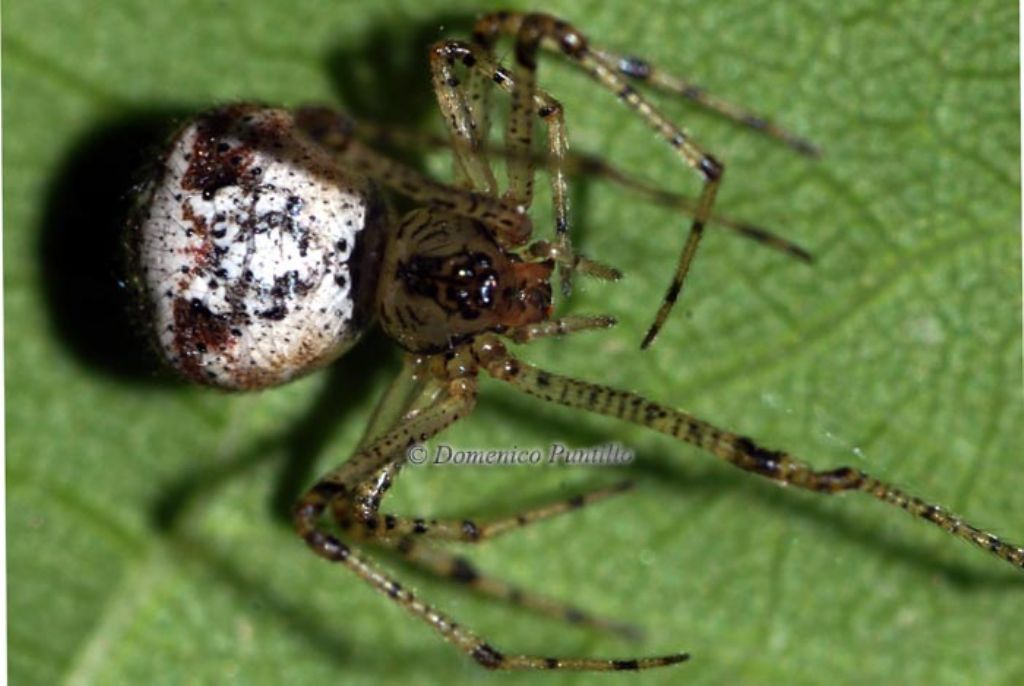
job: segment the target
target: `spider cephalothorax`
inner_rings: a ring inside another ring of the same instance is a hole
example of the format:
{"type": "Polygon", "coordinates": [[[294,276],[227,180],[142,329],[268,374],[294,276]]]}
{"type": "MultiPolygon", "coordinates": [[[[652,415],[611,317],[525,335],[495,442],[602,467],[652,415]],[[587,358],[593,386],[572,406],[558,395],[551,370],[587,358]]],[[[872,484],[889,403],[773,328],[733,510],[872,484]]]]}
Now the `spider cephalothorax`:
{"type": "Polygon", "coordinates": [[[438,211],[416,209],[402,220],[385,253],[378,297],[378,315],[385,331],[409,352],[435,353],[451,349],[478,334],[541,322],[549,318],[551,310],[551,289],[549,281],[554,262],[525,262],[515,255],[502,249],[483,223],[438,211]]]}
{"type": "Polygon", "coordinates": [[[275,385],[335,359],[357,339],[375,311],[385,332],[406,350],[403,369],[380,403],[362,446],[349,460],[322,477],[300,500],[293,513],[296,531],[319,557],[345,566],[421,620],[482,665],[494,669],[636,670],[685,661],[686,653],[619,660],[508,655],[413,595],[351,544],[368,543],[394,550],[410,562],[499,598],[577,623],[629,634],[629,628],[486,576],[462,558],[429,544],[446,541],[479,542],[625,490],[617,485],[488,522],[412,518],[380,512],[381,501],[406,461],[406,452],[473,411],[481,372],[543,400],[625,420],[696,446],[738,468],[784,484],[821,493],[858,491],[924,519],[1020,568],[1024,566],[1024,550],[854,467],[818,470],[785,451],[765,449],[751,439],[636,394],[555,374],[516,359],[505,344],[611,326],[609,316],[553,316],[550,278],[555,268],[566,278],[574,271],[615,279],[617,271],[576,255],[568,236],[566,173],[575,165],[642,189],[608,165],[568,155],[561,104],[535,85],[536,53],[541,49],[561,53],[639,115],[703,184],[673,280],[644,342],[651,342],[675,301],[707,223],[712,220],[797,257],[807,254],[765,231],[716,217],[710,212],[724,168],[634,89],[629,79],[678,93],[811,155],[815,148],[758,117],[722,102],[636,58],[598,50],[570,25],[546,15],[496,12],[477,21],[473,43],[442,41],[429,50],[433,82],[449,132],[456,177],[451,185],[429,179],[379,153],[358,138],[358,127],[348,118],[320,107],[291,112],[241,104],[200,115],[176,136],[133,232],[139,275],[151,309],[155,335],[168,362],[189,378],[230,389],[275,385]],[[534,240],[530,217],[536,156],[532,148],[534,122],[539,119],[546,126],[554,228],[552,240],[534,240]],[[501,159],[507,164],[508,188],[500,193],[490,158],[488,92],[496,86],[512,98],[501,159]],[[403,195],[420,206],[395,223],[380,209],[379,186],[403,195]],[[515,66],[509,71],[498,62],[493,46],[501,35],[515,38],[515,66]]]}

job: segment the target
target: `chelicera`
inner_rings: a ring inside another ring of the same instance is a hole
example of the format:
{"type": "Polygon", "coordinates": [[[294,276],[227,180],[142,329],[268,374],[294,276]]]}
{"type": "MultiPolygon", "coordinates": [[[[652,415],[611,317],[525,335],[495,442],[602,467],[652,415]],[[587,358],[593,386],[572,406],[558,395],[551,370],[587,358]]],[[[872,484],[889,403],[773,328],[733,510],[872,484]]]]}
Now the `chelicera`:
{"type": "MultiPolygon", "coordinates": [[[[817,470],[798,458],[634,393],[547,372],[513,356],[507,345],[612,326],[611,316],[554,316],[552,279],[557,271],[566,292],[575,273],[615,280],[618,271],[575,253],[568,232],[565,178],[575,165],[627,184],[621,174],[601,161],[568,155],[561,103],[536,86],[536,56],[541,48],[563,55],[645,120],[704,183],[674,276],[642,346],[651,344],[677,298],[706,225],[724,168],[629,84],[636,81],[677,93],[780,140],[801,153],[816,154],[814,147],[763,119],[707,95],[693,85],[660,72],[644,61],[597,49],[575,28],[548,15],[497,12],[477,21],[471,42],[442,41],[429,50],[434,88],[450,134],[455,170],[453,183],[436,182],[378,153],[345,115],[316,106],[289,111],[250,104],[229,105],[198,116],[176,135],[134,227],[134,250],[158,345],[173,367],[195,381],[233,390],[273,386],[328,363],[346,351],[374,319],[405,352],[404,367],[379,404],[363,445],[342,465],[321,477],[294,508],[294,528],[317,556],[348,568],[488,669],[636,670],[680,663],[688,654],[614,659],[510,655],[415,596],[352,544],[367,543],[394,550],[416,564],[497,597],[581,624],[627,633],[629,628],[485,576],[464,559],[430,544],[441,541],[476,543],[621,492],[627,485],[609,487],[494,521],[450,521],[383,514],[380,503],[405,462],[406,452],[472,412],[481,372],[546,401],[622,419],[670,435],[746,471],[789,485],[825,494],[858,491],[919,517],[1019,568],[1024,566],[1024,550],[975,527],[951,513],[852,467],[817,470]],[[556,225],[550,240],[535,240],[530,215],[537,155],[532,147],[535,117],[547,127],[547,152],[540,159],[548,166],[556,225]],[[488,143],[490,93],[496,87],[509,97],[510,105],[501,159],[507,166],[508,188],[499,191],[488,143]],[[381,186],[404,196],[418,205],[398,220],[381,199],[381,186]],[[493,48],[501,36],[514,38],[513,69],[501,66],[493,48]]],[[[800,258],[806,254],[770,233],[722,219],[721,223],[800,258]]]]}

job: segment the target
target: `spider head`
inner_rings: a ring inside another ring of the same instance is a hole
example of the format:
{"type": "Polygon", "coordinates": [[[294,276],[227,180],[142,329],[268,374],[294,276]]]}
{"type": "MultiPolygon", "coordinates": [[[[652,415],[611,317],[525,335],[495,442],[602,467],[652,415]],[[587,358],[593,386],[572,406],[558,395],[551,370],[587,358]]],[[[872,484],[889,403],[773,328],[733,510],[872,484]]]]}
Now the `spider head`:
{"type": "Polygon", "coordinates": [[[432,210],[416,210],[405,216],[387,249],[378,294],[378,313],[385,332],[411,352],[431,353],[449,349],[487,331],[496,331],[544,320],[550,315],[552,294],[550,281],[553,265],[549,262],[525,262],[496,243],[486,226],[468,219],[432,210]]]}

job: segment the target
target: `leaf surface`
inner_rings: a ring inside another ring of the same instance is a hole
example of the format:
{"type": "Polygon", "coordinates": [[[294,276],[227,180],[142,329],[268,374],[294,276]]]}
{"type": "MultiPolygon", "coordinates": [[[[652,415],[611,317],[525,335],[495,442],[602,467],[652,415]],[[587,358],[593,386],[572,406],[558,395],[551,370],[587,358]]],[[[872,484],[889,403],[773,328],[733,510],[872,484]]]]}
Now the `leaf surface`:
{"type": "MultiPolygon", "coordinates": [[[[236,100],[338,103],[361,117],[440,130],[428,83],[424,48],[439,36],[461,34],[479,5],[444,1],[239,3],[122,0],[100,4],[53,0],[5,5],[3,31],[4,206],[9,632],[13,684],[392,683],[529,682],[536,677],[488,675],[352,576],[309,555],[276,513],[315,476],[349,455],[398,358],[378,336],[327,372],[260,396],[225,395],[186,387],[153,375],[115,308],[118,210],[162,123],[211,105],[236,100]]],[[[565,311],[612,313],[621,320],[616,330],[530,346],[522,356],[554,370],[639,390],[825,466],[852,464],[950,507],[1013,541],[1023,539],[1020,170],[1017,9],[1008,2],[667,2],[550,4],[602,45],[640,54],[720,95],[764,113],[823,145],[823,159],[812,162],[721,119],[662,96],[655,100],[728,165],[718,208],[781,231],[816,254],[810,269],[720,231],[710,231],[675,314],[649,353],[637,350],[682,243],[685,219],[593,179],[573,190],[574,229],[581,249],[628,272],[620,285],[582,281],[565,311]]],[[[548,407],[485,380],[479,410],[439,440],[463,448],[586,446],[617,440],[638,454],[628,469],[409,467],[387,507],[416,515],[491,516],[631,475],[640,487],[629,495],[471,551],[483,569],[595,611],[642,624],[648,638],[635,646],[504,607],[388,562],[403,581],[508,652],[611,656],[690,650],[693,662],[671,670],[609,677],[627,683],[909,683],[1020,683],[1024,676],[1019,630],[1024,583],[1013,571],[921,523],[858,496],[827,499],[760,482],[687,447],[618,423],[548,407]]],[[[596,153],[665,187],[694,194],[699,183],[638,120],[572,70],[551,57],[541,63],[541,82],[565,103],[573,148],[596,153]]],[[[443,154],[419,159],[440,176],[448,172],[443,154]]],[[[587,675],[553,674],[548,683],[591,683],[587,675]]],[[[540,192],[537,227],[550,215],[540,192]]]]}

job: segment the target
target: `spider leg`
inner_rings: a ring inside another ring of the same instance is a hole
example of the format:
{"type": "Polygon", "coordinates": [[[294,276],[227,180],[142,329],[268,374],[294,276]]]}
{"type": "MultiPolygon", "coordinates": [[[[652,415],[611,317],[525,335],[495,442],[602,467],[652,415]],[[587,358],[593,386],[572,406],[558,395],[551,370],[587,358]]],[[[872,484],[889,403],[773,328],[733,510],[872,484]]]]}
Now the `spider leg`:
{"type": "Polygon", "coordinates": [[[503,654],[478,635],[463,627],[407,590],[360,552],[320,525],[321,516],[338,498],[346,498],[364,481],[401,458],[401,452],[417,442],[427,440],[470,412],[475,403],[476,386],[474,377],[462,377],[449,380],[447,395],[430,407],[405,417],[400,423],[359,450],[345,464],[323,476],[297,504],[293,516],[296,532],[317,555],[329,561],[344,565],[369,584],[433,627],[435,631],[486,668],[508,670],[542,670],[565,669],[604,671],[645,669],[673,664],[689,659],[686,654],[618,660],[586,658],[566,658],[503,654]]]}
{"type": "Polygon", "coordinates": [[[554,260],[558,266],[564,296],[571,292],[571,272],[576,271],[599,278],[616,280],[622,276],[618,271],[574,253],[569,240],[567,190],[564,167],[567,145],[561,105],[542,90],[530,95],[525,106],[520,101],[521,89],[514,88],[508,73],[477,48],[458,41],[443,41],[431,47],[430,58],[434,88],[450,131],[455,160],[457,183],[471,187],[484,187],[490,195],[495,192],[496,183],[486,156],[486,122],[476,122],[483,105],[475,107],[470,103],[483,101],[481,89],[489,85],[491,80],[498,81],[512,94],[513,102],[506,139],[508,172],[510,187],[503,197],[508,202],[524,209],[532,205],[535,158],[532,151],[532,99],[539,103],[537,113],[549,126],[549,165],[556,229],[555,243],[538,242],[531,245],[531,254],[554,260]],[[461,60],[473,78],[464,90],[454,73],[456,60],[461,60]],[[536,253],[543,246],[543,256],[536,253]]]}
{"type": "Polygon", "coordinates": [[[576,625],[614,633],[632,640],[638,640],[642,635],[642,631],[634,625],[596,616],[572,605],[516,586],[481,571],[464,557],[430,547],[410,537],[395,538],[375,538],[374,542],[394,550],[412,564],[436,575],[466,586],[479,594],[559,620],[576,625]]]}
{"type": "MultiPolygon", "coordinates": [[[[450,133],[450,141],[453,151],[457,184],[483,190],[489,195],[497,195],[497,183],[487,158],[485,148],[486,122],[481,125],[476,118],[487,115],[482,107],[473,105],[481,102],[490,86],[477,78],[469,80],[464,87],[456,75],[455,60],[444,42],[430,48],[429,57],[433,88],[450,133]]],[[[477,74],[471,70],[470,76],[477,74]]]]}
{"type": "Polygon", "coordinates": [[[369,441],[381,435],[421,408],[431,406],[446,390],[445,385],[438,380],[427,375],[421,357],[408,354],[403,355],[401,368],[398,373],[391,381],[375,407],[360,442],[359,447],[367,445],[369,441]]]}
{"type": "Polygon", "coordinates": [[[307,106],[297,109],[295,115],[296,125],[307,135],[335,157],[343,166],[378,182],[415,201],[483,222],[493,229],[499,241],[510,248],[525,244],[532,233],[532,224],[525,208],[513,206],[491,195],[449,185],[436,181],[377,152],[360,142],[354,135],[355,123],[340,113],[327,108],[307,106]]]}
{"type": "Polygon", "coordinates": [[[620,55],[603,49],[594,49],[594,54],[607,64],[615,65],[618,72],[625,76],[648,84],[656,89],[681,96],[692,101],[703,108],[713,111],[749,128],[781,142],[797,152],[810,157],[818,157],[821,153],[820,148],[809,141],[782,128],[765,118],[707,92],[702,88],[691,82],[659,70],[648,62],[635,56],[620,55]]]}
{"type": "Polygon", "coordinates": [[[439,540],[478,543],[538,521],[578,509],[629,489],[632,484],[624,482],[493,521],[481,523],[470,520],[453,521],[404,517],[379,513],[378,509],[382,499],[397,473],[399,462],[394,462],[358,487],[353,502],[341,497],[332,502],[333,517],[342,531],[360,541],[365,541],[394,550],[411,563],[436,575],[468,586],[477,592],[561,620],[619,634],[629,638],[638,638],[641,632],[633,625],[597,617],[569,604],[527,591],[480,572],[466,558],[421,545],[424,540],[439,540]]]}
{"type": "Polygon", "coordinates": [[[577,332],[588,330],[610,328],[616,324],[616,320],[612,316],[602,315],[570,315],[565,317],[548,320],[511,329],[505,332],[506,336],[517,343],[526,343],[541,338],[566,335],[577,332]]]}
{"type": "Polygon", "coordinates": [[[358,531],[361,537],[374,536],[395,540],[412,537],[471,543],[480,543],[540,521],[571,512],[620,494],[632,488],[632,482],[622,482],[557,501],[486,522],[478,522],[470,519],[454,520],[413,518],[379,513],[380,502],[393,477],[393,472],[386,475],[382,473],[367,481],[376,485],[367,490],[363,496],[357,495],[354,503],[336,501],[335,515],[344,528],[358,531]]]}
{"type": "MultiPolygon", "coordinates": [[[[585,176],[598,179],[637,193],[656,204],[675,209],[692,216],[696,209],[695,201],[689,197],[660,188],[649,182],[638,178],[593,154],[569,150],[565,153],[563,165],[566,176],[585,176]]],[[[807,263],[813,262],[813,257],[807,249],[766,228],[741,219],[714,212],[710,215],[709,225],[726,228],[740,237],[752,240],[766,247],[807,263]]],[[[390,125],[386,127],[360,122],[359,133],[377,146],[395,145],[407,147],[451,148],[449,139],[423,132],[404,129],[390,125]]],[[[550,155],[533,153],[534,164],[549,164],[550,155]]],[[[503,149],[491,149],[497,154],[507,157],[509,153],[503,149]]],[[[475,69],[470,72],[471,76],[483,73],[475,69]]],[[[538,108],[543,105],[534,102],[538,108]]]]}
{"type": "MultiPolygon", "coordinates": [[[[694,200],[685,196],[662,189],[650,183],[632,176],[610,164],[597,156],[583,153],[570,153],[566,159],[566,171],[570,174],[583,174],[604,180],[640,194],[653,203],[679,210],[692,216],[697,210],[694,200]]],[[[711,213],[710,218],[711,224],[729,229],[738,236],[752,240],[766,247],[808,263],[813,262],[813,257],[807,249],[767,229],[742,220],[718,213],[711,213]]]]}
{"type": "MultiPolygon", "coordinates": [[[[379,506],[404,464],[404,460],[396,460],[388,463],[375,474],[359,483],[351,498],[338,497],[331,504],[333,518],[343,532],[360,540],[395,550],[411,563],[439,576],[468,586],[477,592],[555,618],[636,639],[643,633],[634,625],[598,617],[571,605],[521,589],[478,571],[464,558],[424,547],[414,539],[421,537],[436,540],[454,540],[477,543],[538,521],[580,508],[629,489],[632,484],[624,482],[493,521],[479,524],[472,520],[456,522],[397,517],[391,514],[379,514],[379,506]]],[[[378,406],[366,434],[369,439],[382,433],[381,422],[393,422],[406,412],[416,412],[415,406],[429,403],[433,397],[430,386],[417,377],[416,357],[408,355],[402,371],[391,384],[378,406]]]]}
{"type": "Polygon", "coordinates": [[[345,546],[331,535],[318,528],[318,521],[335,499],[348,497],[366,481],[381,473],[385,468],[401,459],[401,451],[438,433],[469,413],[475,405],[476,395],[475,379],[461,378],[450,381],[447,395],[431,407],[411,416],[407,414],[397,425],[371,441],[344,464],[322,476],[294,508],[294,523],[297,531],[318,554],[329,559],[345,546]]]}
{"type": "MultiPolygon", "coordinates": [[[[484,113],[486,105],[481,90],[496,83],[510,95],[511,102],[505,135],[505,156],[509,186],[503,197],[507,202],[520,207],[528,207],[532,204],[536,157],[533,152],[533,117],[538,116],[545,124],[548,134],[548,152],[546,158],[549,174],[555,223],[555,244],[549,256],[557,261],[564,295],[571,292],[571,273],[580,264],[573,252],[568,232],[568,192],[564,164],[568,148],[563,107],[556,99],[536,87],[535,75],[530,72],[513,76],[498,64],[492,51],[487,46],[476,46],[460,41],[447,40],[435,44],[431,50],[431,61],[448,65],[449,71],[458,60],[469,70],[469,101],[479,103],[475,108],[467,104],[465,109],[475,111],[483,120],[470,128],[476,149],[484,152],[489,121],[484,113]]],[[[458,86],[458,79],[447,82],[454,87],[458,86]]]]}
{"type": "Polygon", "coordinates": [[[586,38],[573,27],[548,15],[499,12],[481,17],[474,29],[474,42],[490,51],[501,35],[515,36],[516,79],[532,79],[536,68],[536,53],[541,48],[561,53],[644,119],[672,148],[685,164],[697,172],[703,180],[703,186],[697,202],[692,223],[671,283],[652,324],[641,344],[642,349],[648,347],[657,335],[678,297],[708,220],[724,171],[723,165],[690,139],[688,135],[657,110],[630,85],[615,69],[589,48],[586,38]]]}
{"type": "Polygon", "coordinates": [[[789,453],[764,448],[748,437],[725,430],[687,413],[649,400],[638,394],[562,376],[539,369],[512,357],[495,338],[481,336],[474,345],[484,369],[495,378],[505,381],[525,392],[551,402],[617,418],[652,429],[697,446],[740,469],[789,485],[825,494],[833,494],[846,491],[859,491],[929,522],[957,537],[989,552],[1018,568],[1024,568],[1024,548],[1005,541],[968,523],[948,510],[927,502],[858,469],[846,466],[820,471],[789,453]]]}

